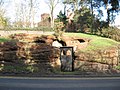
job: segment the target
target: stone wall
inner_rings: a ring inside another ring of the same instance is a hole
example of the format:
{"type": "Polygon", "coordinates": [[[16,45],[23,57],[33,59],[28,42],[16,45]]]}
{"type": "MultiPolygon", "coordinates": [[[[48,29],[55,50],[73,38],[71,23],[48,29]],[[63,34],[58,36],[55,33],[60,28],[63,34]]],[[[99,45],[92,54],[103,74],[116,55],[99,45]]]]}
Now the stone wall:
{"type": "Polygon", "coordinates": [[[119,59],[119,52],[118,54],[119,49],[116,47],[112,47],[114,48],[110,48],[103,50],[94,51],[86,53],[84,52],[80,52],[75,55],[76,56],[75,63],[75,69],[86,70],[91,70],[100,71],[100,72],[109,70],[116,66],[118,66],[120,60],[119,59]]]}
{"type": "MultiPolygon", "coordinates": [[[[6,72],[11,72],[11,70],[9,71],[3,71],[5,70],[4,68],[13,66],[16,67],[26,67],[26,70],[28,66],[32,66],[33,70],[35,66],[36,69],[37,67],[37,71],[44,73],[47,73],[47,71],[49,72],[54,67],[58,65],[59,65],[58,60],[57,62],[59,55],[58,57],[59,53],[58,48],[55,48],[51,46],[45,44],[29,43],[17,42],[17,43],[12,46],[12,47],[8,45],[12,45],[10,43],[8,44],[9,43],[4,43],[3,46],[0,42],[0,65],[1,71],[6,72]]],[[[28,70],[27,70],[27,72],[32,72],[28,70]]],[[[31,71],[33,72],[36,70],[31,71]]]]}
{"type": "MultiPolygon", "coordinates": [[[[53,68],[55,67],[59,67],[60,63],[58,59],[59,55],[59,49],[55,47],[48,45],[49,44],[51,40],[46,40],[44,43],[40,41],[41,42],[36,42],[33,40],[37,40],[37,36],[36,39],[33,34],[33,37],[29,37],[29,36],[25,34],[25,35],[19,34],[21,35],[16,35],[16,37],[11,37],[15,40],[8,42],[4,42],[0,43],[0,72],[9,73],[23,73],[38,72],[42,74],[50,72],[52,72],[53,68]]],[[[50,39],[50,36],[47,38],[50,39]]],[[[43,37],[42,38],[43,40],[43,37]]]]}

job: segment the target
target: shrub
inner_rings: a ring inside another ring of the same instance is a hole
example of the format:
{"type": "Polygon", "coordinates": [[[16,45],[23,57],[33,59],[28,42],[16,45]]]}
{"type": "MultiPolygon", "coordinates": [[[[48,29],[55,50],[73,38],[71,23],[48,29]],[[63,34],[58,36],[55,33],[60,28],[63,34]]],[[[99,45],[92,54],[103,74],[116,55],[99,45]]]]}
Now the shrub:
{"type": "Polygon", "coordinates": [[[42,26],[38,27],[37,27],[32,30],[43,31],[52,31],[54,30],[50,27],[42,26]]]}
{"type": "Polygon", "coordinates": [[[120,30],[116,28],[110,27],[108,28],[104,28],[102,31],[102,36],[105,37],[118,41],[120,41],[120,30]]]}
{"type": "Polygon", "coordinates": [[[120,70],[120,65],[116,66],[114,68],[118,70],[120,70]]]}
{"type": "Polygon", "coordinates": [[[64,32],[64,23],[62,22],[55,22],[54,31],[55,31],[55,35],[58,39],[62,39],[61,38],[64,32]]]}

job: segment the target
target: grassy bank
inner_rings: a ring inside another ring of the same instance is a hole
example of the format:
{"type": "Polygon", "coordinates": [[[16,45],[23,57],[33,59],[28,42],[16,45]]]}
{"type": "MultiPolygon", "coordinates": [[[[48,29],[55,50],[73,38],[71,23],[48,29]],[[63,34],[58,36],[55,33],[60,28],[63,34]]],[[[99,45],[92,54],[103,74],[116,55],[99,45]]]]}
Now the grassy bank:
{"type": "Polygon", "coordinates": [[[87,51],[96,50],[108,48],[112,47],[116,47],[119,43],[120,45],[120,42],[118,42],[114,40],[107,38],[102,37],[94,35],[85,34],[81,33],[66,33],[64,34],[71,37],[72,35],[72,37],[76,36],[82,38],[89,38],[90,40],[90,41],[87,48],[86,48],[82,51],[87,51]]]}
{"type": "MultiPolygon", "coordinates": [[[[103,49],[111,47],[114,47],[118,45],[119,43],[120,45],[120,42],[118,42],[114,40],[102,37],[94,35],[85,34],[81,33],[64,33],[64,35],[72,37],[76,36],[82,38],[89,38],[90,40],[90,41],[87,48],[83,49],[83,51],[87,51],[96,50],[103,49]]],[[[0,40],[0,42],[10,41],[8,40],[10,39],[1,37],[0,40]]]]}

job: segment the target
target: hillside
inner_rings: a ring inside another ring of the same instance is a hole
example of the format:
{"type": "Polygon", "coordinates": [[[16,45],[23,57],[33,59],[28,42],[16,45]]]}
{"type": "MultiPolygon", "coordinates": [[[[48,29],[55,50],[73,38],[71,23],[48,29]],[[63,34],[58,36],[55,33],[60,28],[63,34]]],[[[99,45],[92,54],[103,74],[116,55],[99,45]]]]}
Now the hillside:
{"type": "Polygon", "coordinates": [[[67,36],[74,37],[78,36],[76,37],[85,38],[89,38],[90,40],[89,44],[88,45],[85,49],[82,49],[82,51],[88,51],[95,50],[104,49],[112,47],[115,47],[120,44],[120,42],[118,42],[114,40],[102,37],[94,35],[85,34],[81,33],[66,33],[63,35],[67,36]]]}
{"type": "MultiPolygon", "coordinates": [[[[76,36],[82,38],[86,38],[90,39],[90,41],[88,45],[85,49],[81,49],[84,51],[89,51],[94,50],[103,49],[111,47],[116,47],[119,43],[120,45],[120,42],[118,42],[114,40],[102,37],[94,35],[92,35],[81,33],[64,33],[65,36],[76,37],[76,36]]],[[[0,41],[0,42],[4,42],[10,40],[7,38],[2,38],[1,36],[0,41]]]]}

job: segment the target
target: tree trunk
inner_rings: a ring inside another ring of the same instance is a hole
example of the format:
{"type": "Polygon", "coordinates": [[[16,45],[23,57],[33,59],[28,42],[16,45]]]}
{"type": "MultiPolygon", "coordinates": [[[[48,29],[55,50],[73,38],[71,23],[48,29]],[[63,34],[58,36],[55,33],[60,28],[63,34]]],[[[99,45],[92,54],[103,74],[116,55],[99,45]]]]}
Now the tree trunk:
{"type": "Polygon", "coordinates": [[[91,1],[91,10],[92,14],[91,23],[91,33],[93,33],[94,26],[93,28],[94,25],[92,24],[94,23],[93,16],[93,5],[92,0],[91,1]]]}
{"type": "Polygon", "coordinates": [[[110,20],[110,11],[108,7],[108,4],[106,4],[106,8],[107,14],[107,26],[109,26],[110,20]]]}
{"type": "Polygon", "coordinates": [[[51,14],[51,28],[54,28],[54,18],[53,13],[53,9],[52,7],[51,14]]]}

